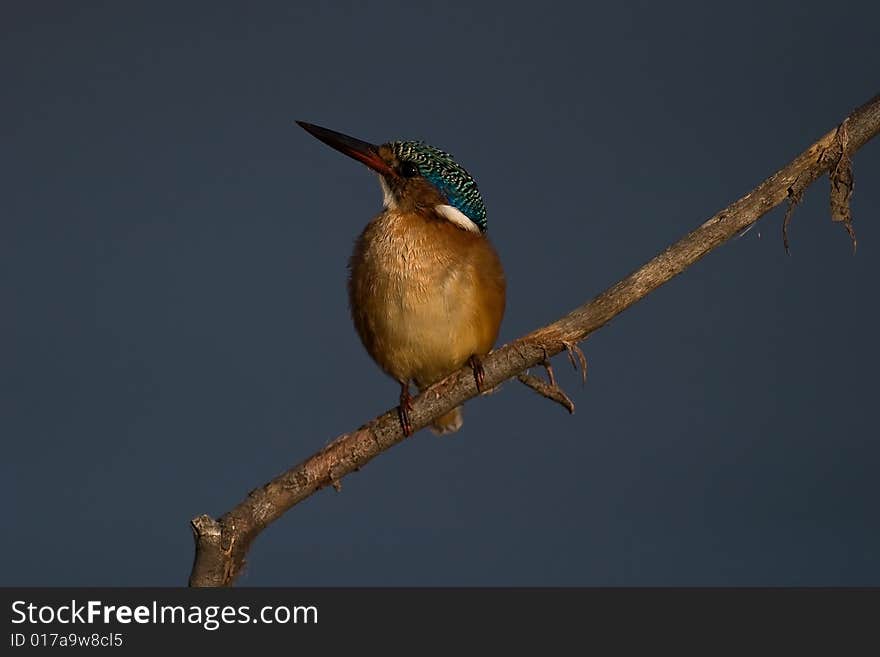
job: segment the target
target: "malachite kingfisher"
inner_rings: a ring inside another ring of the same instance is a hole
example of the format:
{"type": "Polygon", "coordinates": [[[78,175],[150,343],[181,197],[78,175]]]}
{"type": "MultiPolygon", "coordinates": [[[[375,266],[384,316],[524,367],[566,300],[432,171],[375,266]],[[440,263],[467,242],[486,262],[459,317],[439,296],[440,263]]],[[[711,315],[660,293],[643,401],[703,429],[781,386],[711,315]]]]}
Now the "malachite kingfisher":
{"type": "MultiPolygon", "coordinates": [[[[364,347],[377,364],[400,384],[399,416],[404,435],[412,434],[410,382],[421,390],[470,363],[479,391],[483,389],[482,359],[496,342],[505,308],[506,282],[500,259],[487,237],[486,210],[475,180],[448,153],[419,141],[391,141],[378,146],[301,120],[296,123],[324,143],[377,171],[383,194],[383,210],[369,222],[356,241],[349,265],[348,293],[352,320],[364,347]]],[[[461,406],[434,420],[432,428],[438,435],[456,431],[463,425],[461,406]]]]}

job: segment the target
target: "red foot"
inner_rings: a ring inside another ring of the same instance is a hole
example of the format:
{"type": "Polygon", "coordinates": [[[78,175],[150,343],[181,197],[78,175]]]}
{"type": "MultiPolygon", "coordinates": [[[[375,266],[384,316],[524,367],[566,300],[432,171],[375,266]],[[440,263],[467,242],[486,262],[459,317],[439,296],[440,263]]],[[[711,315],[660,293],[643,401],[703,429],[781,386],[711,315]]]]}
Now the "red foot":
{"type": "Polygon", "coordinates": [[[398,408],[398,412],[401,426],[404,436],[408,437],[412,435],[413,431],[412,425],[410,421],[409,414],[412,410],[412,398],[410,394],[408,382],[403,382],[401,386],[400,402],[398,408]]]}
{"type": "Polygon", "coordinates": [[[473,371],[475,382],[478,392],[482,393],[483,391],[485,374],[481,360],[478,355],[472,355],[468,361],[473,371]]]}

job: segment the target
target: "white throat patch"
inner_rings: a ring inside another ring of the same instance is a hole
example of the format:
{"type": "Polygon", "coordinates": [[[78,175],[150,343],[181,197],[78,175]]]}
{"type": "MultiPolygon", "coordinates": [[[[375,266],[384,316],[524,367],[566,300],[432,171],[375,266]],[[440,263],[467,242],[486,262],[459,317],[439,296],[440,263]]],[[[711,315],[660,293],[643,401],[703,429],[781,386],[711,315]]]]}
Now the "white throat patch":
{"type": "Polygon", "coordinates": [[[480,229],[475,223],[458,209],[451,205],[441,204],[434,207],[438,214],[461,228],[472,232],[479,233],[480,229]]]}
{"type": "Polygon", "coordinates": [[[397,205],[396,201],[392,192],[385,180],[383,175],[379,174],[379,179],[383,194],[383,205],[386,210],[394,210],[397,205]]]}

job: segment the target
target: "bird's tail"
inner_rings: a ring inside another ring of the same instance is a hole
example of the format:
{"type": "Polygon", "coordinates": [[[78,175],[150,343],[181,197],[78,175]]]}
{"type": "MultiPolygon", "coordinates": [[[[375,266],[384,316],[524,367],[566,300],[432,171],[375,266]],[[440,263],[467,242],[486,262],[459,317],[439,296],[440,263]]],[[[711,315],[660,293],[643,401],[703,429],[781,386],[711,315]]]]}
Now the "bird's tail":
{"type": "Polygon", "coordinates": [[[462,407],[458,406],[435,420],[430,427],[432,431],[435,435],[442,435],[452,433],[457,431],[463,426],[463,420],[462,407]]]}

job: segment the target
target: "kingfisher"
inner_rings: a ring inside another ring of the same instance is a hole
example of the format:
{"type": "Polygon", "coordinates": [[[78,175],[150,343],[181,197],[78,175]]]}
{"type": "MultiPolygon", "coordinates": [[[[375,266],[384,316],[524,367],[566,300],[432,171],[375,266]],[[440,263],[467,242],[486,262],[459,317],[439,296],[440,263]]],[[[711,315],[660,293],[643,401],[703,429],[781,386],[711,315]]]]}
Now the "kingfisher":
{"type": "MultiPolygon", "coordinates": [[[[408,436],[413,431],[409,416],[412,409],[411,382],[420,391],[469,363],[479,392],[485,387],[482,359],[495,344],[505,309],[506,282],[499,256],[487,237],[486,209],[474,178],[448,153],[420,141],[392,141],[377,145],[300,120],[296,123],[319,140],[377,172],[383,195],[383,209],[366,226],[356,241],[349,263],[348,293],[351,316],[358,335],[371,358],[401,386],[398,412],[403,433],[408,436]]],[[[456,432],[463,424],[461,406],[436,419],[431,426],[436,434],[456,432]]]]}

